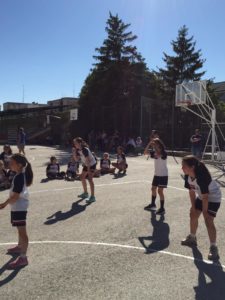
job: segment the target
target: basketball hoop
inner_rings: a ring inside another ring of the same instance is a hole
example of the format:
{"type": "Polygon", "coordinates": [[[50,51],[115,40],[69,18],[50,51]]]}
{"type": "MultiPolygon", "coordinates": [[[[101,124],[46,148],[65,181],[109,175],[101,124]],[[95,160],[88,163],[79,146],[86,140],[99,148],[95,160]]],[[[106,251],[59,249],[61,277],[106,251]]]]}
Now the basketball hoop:
{"type": "MultiPolygon", "coordinates": [[[[189,107],[194,104],[192,102],[191,100],[180,100],[179,103],[179,107],[180,107],[182,112],[186,112],[186,110],[187,112],[186,107],[189,107]]],[[[177,105],[178,107],[178,102],[177,105]]]]}

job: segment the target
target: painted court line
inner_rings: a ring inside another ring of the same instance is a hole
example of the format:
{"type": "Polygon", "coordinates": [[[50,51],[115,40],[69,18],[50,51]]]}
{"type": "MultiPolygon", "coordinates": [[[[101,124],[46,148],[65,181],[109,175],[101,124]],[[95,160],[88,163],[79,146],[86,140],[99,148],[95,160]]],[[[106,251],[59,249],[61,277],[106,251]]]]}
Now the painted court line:
{"type": "MultiPolygon", "coordinates": [[[[31,244],[66,244],[83,245],[100,246],[129,249],[145,251],[146,249],[142,247],[128,245],[111,243],[98,242],[78,241],[52,241],[48,240],[50,241],[32,241],[28,243],[31,244]]],[[[161,250],[160,251],[149,248],[148,247],[148,251],[154,252],[176,257],[187,259],[192,261],[196,261],[203,262],[210,265],[218,267],[221,267],[225,269],[225,265],[211,262],[213,261],[199,259],[193,257],[180,254],[167,251],[161,250]]],[[[0,243],[0,246],[7,246],[12,245],[17,243],[13,242],[7,242],[5,243],[0,243]]]]}

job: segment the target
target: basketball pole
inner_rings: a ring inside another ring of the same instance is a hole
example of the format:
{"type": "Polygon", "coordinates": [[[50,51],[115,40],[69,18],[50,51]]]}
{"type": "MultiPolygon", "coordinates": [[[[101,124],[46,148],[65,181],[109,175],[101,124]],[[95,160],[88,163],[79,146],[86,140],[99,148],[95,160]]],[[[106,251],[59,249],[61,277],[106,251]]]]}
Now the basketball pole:
{"type": "Polygon", "coordinates": [[[212,154],[211,158],[213,162],[215,160],[215,156],[216,144],[216,134],[215,130],[216,120],[216,109],[212,109],[211,114],[212,112],[211,116],[212,136],[212,146],[211,150],[212,154]]]}

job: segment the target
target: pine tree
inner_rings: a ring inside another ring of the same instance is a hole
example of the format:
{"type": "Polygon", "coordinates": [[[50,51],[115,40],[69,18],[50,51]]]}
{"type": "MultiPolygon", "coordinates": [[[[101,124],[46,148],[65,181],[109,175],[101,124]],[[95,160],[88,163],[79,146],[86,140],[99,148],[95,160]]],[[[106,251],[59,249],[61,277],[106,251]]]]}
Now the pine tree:
{"type": "Polygon", "coordinates": [[[107,33],[107,37],[104,41],[102,47],[94,49],[100,54],[93,56],[98,62],[94,64],[100,68],[104,66],[104,67],[108,67],[114,62],[128,62],[133,63],[138,62],[142,62],[143,60],[141,56],[137,51],[136,46],[132,46],[130,43],[137,39],[137,35],[133,35],[131,31],[125,32],[131,24],[126,24],[120,19],[119,19],[118,15],[114,16],[110,13],[109,19],[107,21],[107,25],[105,29],[107,33]]]}
{"type": "Polygon", "coordinates": [[[178,34],[177,40],[171,42],[172,48],[176,55],[174,56],[170,56],[165,53],[163,60],[166,65],[166,69],[160,68],[158,74],[167,84],[170,88],[174,89],[176,85],[185,81],[191,81],[200,80],[205,73],[204,71],[198,71],[202,68],[205,61],[204,59],[201,59],[201,50],[195,50],[196,43],[193,39],[193,36],[188,39],[188,29],[185,25],[179,29],[178,34]]]}
{"type": "Polygon", "coordinates": [[[102,129],[109,130],[117,129],[125,134],[132,133],[135,129],[139,134],[139,125],[141,96],[148,96],[148,94],[154,95],[154,85],[155,77],[147,68],[143,59],[133,42],[138,37],[128,30],[130,24],[125,24],[117,15],[113,16],[111,12],[107,21],[105,30],[107,35],[101,47],[95,49],[97,53],[94,57],[95,61],[94,66],[86,80],[80,94],[80,111],[85,121],[85,126],[91,128],[98,130],[102,129]]]}

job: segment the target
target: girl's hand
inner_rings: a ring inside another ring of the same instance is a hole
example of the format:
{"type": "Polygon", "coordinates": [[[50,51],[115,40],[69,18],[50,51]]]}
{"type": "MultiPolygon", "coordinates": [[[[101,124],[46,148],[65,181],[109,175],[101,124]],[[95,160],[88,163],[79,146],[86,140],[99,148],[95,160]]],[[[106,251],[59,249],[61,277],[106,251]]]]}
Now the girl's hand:
{"type": "Polygon", "coordinates": [[[4,209],[5,208],[7,204],[5,202],[0,204],[0,209],[4,209]]]}

